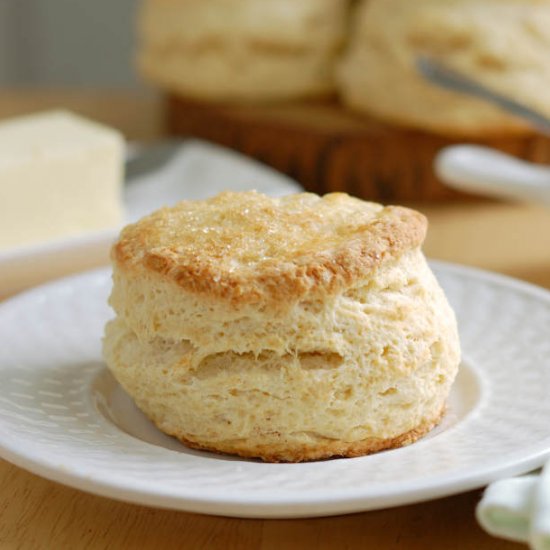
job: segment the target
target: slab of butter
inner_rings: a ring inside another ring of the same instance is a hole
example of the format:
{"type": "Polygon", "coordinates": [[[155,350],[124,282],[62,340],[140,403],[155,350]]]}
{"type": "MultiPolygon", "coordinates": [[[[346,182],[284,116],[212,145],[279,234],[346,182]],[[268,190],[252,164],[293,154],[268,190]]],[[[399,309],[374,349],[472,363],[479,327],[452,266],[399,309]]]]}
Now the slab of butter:
{"type": "Polygon", "coordinates": [[[0,251],[24,245],[29,245],[117,227],[123,222],[122,193],[124,158],[124,141],[121,133],[66,111],[50,111],[0,122],[0,251]]]}

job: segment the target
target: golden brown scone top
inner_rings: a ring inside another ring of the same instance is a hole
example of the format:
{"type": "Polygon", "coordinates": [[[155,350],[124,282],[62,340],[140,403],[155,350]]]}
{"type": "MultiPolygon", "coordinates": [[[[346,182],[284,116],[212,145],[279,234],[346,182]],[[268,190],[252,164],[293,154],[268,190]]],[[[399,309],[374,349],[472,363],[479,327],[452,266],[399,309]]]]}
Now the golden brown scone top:
{"type": "Polygon", "coordinates": [[[231,301],[236,304],[283,300],[287,302],[313,294],[338,292],[368,277],[370,271],[388,259],[399,257],[405,251],[421,245],[425,237],[427,224],[423,215],[407,208],[365,202],[342,193],[333,193],[321,197],[307,192],[275,199],[255,192],[225,192],[205,201],[183,201],[172,207],[161,209],[124,229],[114,246],[112,255],[115,266],[126,272],[136,270],[155,273],[176,283],[185,290],[231,301]]]}

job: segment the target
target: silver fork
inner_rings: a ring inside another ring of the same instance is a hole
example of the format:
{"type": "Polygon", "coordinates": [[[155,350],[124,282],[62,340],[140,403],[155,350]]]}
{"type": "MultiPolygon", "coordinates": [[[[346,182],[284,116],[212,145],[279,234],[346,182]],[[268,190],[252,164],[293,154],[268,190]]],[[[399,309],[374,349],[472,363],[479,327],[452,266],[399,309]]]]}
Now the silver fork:
{"type": "Polygon", "coordinates": [[[521,118],[537,129],[541,133],[550,136],[550,119],[539,112],[501,93],[496,91],[464,74],[448,66],[441,61],[437,59],[423,55],[416,58],[416,69],[428,81],[440,87],[479,98],[489,102],[512,114],[521,118]]]}

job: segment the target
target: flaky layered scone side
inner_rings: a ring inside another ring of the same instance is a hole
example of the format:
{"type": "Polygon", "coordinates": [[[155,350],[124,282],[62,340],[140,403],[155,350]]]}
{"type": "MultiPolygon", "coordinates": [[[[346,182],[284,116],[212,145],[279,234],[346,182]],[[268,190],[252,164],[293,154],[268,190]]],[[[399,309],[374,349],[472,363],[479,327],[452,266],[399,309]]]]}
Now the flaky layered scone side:
{"type": "Polygon", "coordinates": [[[340,456],[357,456],[410,443],[438,424],[459,365],[459,344],[454,316],[420,249],[426,233],[426,220],[420,213],[404,208],[367,203],[343,194],[325,195],[301,194],[275,199],[252,193],[224,193],[206,201],[184,202],[161,210],[124,229],[113,249],[114,285],[110,301],[118,316],[106,326],[104,356],[115,377],[160,429],[193,447],[274,461],[301,461],[340,456]]]}

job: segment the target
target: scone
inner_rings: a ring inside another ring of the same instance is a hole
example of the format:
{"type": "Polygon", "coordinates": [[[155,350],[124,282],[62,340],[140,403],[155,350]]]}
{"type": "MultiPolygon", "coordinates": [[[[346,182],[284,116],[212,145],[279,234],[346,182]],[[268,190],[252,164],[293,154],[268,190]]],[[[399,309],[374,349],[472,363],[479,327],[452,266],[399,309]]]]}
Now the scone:
{"type": "Polygon", "coordinates": [[[447,64],[496,90],[550,115],[550,97],[547,92],[550,75],[550,0],[383,0],[365,0],[357,13],[350,46],[338,69],[338,80],[343,99],[349,106],[392,122],[455,136],[484,136],[510,134],[529,131],[522,122],[486,102],[442,89],[424,81],[415,71],[415,59],[420,53],[440,57],[447,64]]]}
{"type": "Polygon", "coordinates": [[[118,316],[107,325],[103,351],[110,370],[140,408],[162,430],[192,447],[273,461],[303,461],[338,456],[351,457],[409,444],[439,423],[459,362],[459,344],[455,317],[420,249],[426,230],[426,220],[420,213],[401,207],[385,207],[337,193],[321,197],[305,193],[274,199],[254,192],[221,194],[208,200],[183,202],[159,211],[124,229],[113,249],[114,283],[110,302],[118,316]]]}
{"type": "Polygon", "coordinates": [[[140,42],[138,65],[143,75],[152,82],[170,91],[183,95],[208,100],[272,100],[326,94],[334,90],[334,66],[335,58],[344,40],[348,0],[176,0],[144,0],[139,18],[140,42]]]}

